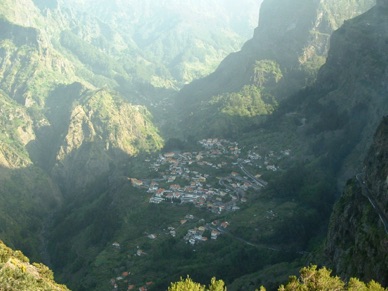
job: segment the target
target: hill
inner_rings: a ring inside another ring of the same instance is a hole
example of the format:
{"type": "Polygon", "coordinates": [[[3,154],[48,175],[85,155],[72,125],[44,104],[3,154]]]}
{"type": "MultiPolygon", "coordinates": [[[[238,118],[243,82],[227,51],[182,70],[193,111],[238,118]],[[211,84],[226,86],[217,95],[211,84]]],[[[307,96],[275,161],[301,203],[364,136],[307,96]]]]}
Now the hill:
{"type": "MultiPolygon", "coordinates": [[[[88,1],[80,1],[78,6],[64,1],[6,1],[1,2],[0,55],[1,112],[0,231],[5,241],[50,264],[60,279],[76,290],[128,289],[132,285],[156,290],[165,289],[168,283],[188,274],[205,283],[213,276],[221,277],[234,291],[251,282],[276,288],[290,272],[297,271],[325,239],[332,207],[343,181],[360,171],[362,160],[372,139],[373,132],[386,112],[386,72],[387,16],[386,1],[370,9],[373,1],[302,1],[298,7],[291,1],[264,1],[259,26],[241,51],[227,57],[214,73],[185,87],[179,94],[178,109],[172,109],[172,90],[159,88],[176,88],[197,74],[198,66],[188,74],[185,65],[193,56],[169,56],[179,52],[174,46],[163,46],[169,40],[182,37],[183,47],[201,42],[196,38],[188,40],[178,32],[191,20],[189,13],[169,30],[163,17],[149,7],[151,2],[143,1],[138,11],[127,8],[124,1],[111,1],[106,10],[100,10],[88,1]],[[144,13],[157,21],[149,26],[131,28],[117,25],[129,15],[138,21],[144,13]],[[164,48],[151,56],[145,53],[160,46],[164,48]],[[339,27],[332,35],[329,48],[329,35],[339,27]]],[[[344,269],[340,253],[332,255],[334,266],[346,276],[355,269],[344,269]]],[[[383,182],[368,176],[369,184],[377,183],[378,199],[385,203],[383,182]]],[[[197,1],[201,5],[196,16],[216,7],[215,2],[197,1]]],[[[178,9],[172,0],[168,17],[175,16],[178,9]]],[[[373,177],[382,167],[367,169],[373,177]]],[[[385,266],[377,262],[379,270],[369,276],[377,276],[385,266]]],[[[219,38],[205,34],[207,41],[219,38]]],[[[336,247],[334,243],[328,247],[329,253],[336,247]]],[[[202,33],[204,22],[197,30],[202,33]]],[[[379,225],[370,232],[380,231],[379,225]]],[[[220,24],[223,18],[212,20],[220,24]]],[[[329,229],[341,229],[332,224],[329,229]]]]}
{"type": "Polygon", "coordinates": [[[23,255],[20,251],[14,251],[6,246],[3,242],[0,241],[0,282],[1,290],[45,290],[50,291],[54,290],[59,291],[64,291],[69,290],[66,286],[57,284],[54,280],[52,271],[44,265],[35,263],[30,264],[29,259],[23,255]]]}
{"type": "Polygon", "coordinates": [[[267,1],[262,4],[260,21],[252,39],[246,42],[240,52],[229,55],[220,65],[215,72],[204,78],[193,82],[182,89],[177,97],[179,122],[187,125],[181,132],[186,139],[188,132],[196,136],[204,136],[209,135],[209,131],[217,135],[235,135],[243,129],[252,125],[262,122],[264,116],[270,115],[280,102],[299,90],[315,81],[317,71],[325,62],[329,46],[329,41],[331,33],[342,25],[344,21],[366,11],[373,6],[374,1],[304,1],[296,4],[292,1],[267,1]]]}

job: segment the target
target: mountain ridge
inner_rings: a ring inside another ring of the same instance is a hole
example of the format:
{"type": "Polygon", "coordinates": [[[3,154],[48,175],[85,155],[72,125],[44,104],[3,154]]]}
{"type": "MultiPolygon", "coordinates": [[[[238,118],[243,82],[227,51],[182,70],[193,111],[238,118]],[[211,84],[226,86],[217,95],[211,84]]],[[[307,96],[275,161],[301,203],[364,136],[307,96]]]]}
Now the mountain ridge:
{"type": "MultiPolygon", "coordinates": [[[[196,128],[192,125],[195,119],[203,119],[209,123],[216,122],[212,120],[207,120],[208,116],[215,116],[216,121],[223,118],[222,114],[219,118],[216,112],[221,109],[217,108],[206,111],[205,116],[197,116],[204,104],[211,103],[213,98],[222,94],[239,93],[245,85],[249,85],[257,87],[276,100],[281,101],[314,81],[318,70],[325,61],[329,46],[329,38],[332,32],[340,26],[343,21],[361,13],[372,7],[375,1],[359,1],[353,2],[345,0],[340,2],[334,1],[327,3],[323,1],[307,1],[301,6],[296,7],[292,1],[287,2],[277,1],[263,3],[261,9],[262,16],[252,39],[246,42],[241,51],[229,55],[212,74],[202,79],[194,81],[189,85],[182,88],[177,98],[177,105],[183,112],[178,118],[189,125],[184,131],[191,131],[200,136],[202,128],[209,128],[202,123],[196,128]],[[278,74],[274,68],[279,68],[281,77],[274,83],[270,78],[265,82],[257,82],[256,74],[278,74]],[[265,71],[262,64],[269,61],[274,64],[272,69],[265,71]],[[334,17],[335,11],[340,11],[344,14],[334,17]]],[[[260,123],[263,118],[260,114],[252,120],[252,125],[260,123]]],[[[222,135],[224,131],[218,130],[217,134],[222,135]]]]}
{"type": "MultiPolygon", "coordinates": [[[[289,1],[264,1],[263,10],[269,14],[259,19],[267,26],[257,28],[254,38],[245,45],[241,52],[230,55],[210,77],[195,82],[181,90],[178,102],[187,102],[180,113],[184,118],[173,126],[187,123],[184,134],[192,143],[199,136],[228,136],[237,139],[247,157],[249,150],[263,149],[272,157],[277,148],[292,155],[289,162],[283,155],[272,166],[275,171],[248,165],[258,175],[264,174],[269,186],[262,192],[249,192],[250,203],[240,205],[242,210],[221,216],[186,205],[164,204],[160,206],[149,204],[148,193],[130,185],[131,176],[139,172],[149,179],[150,154],[159,155],[164,143],[150,112],[159,112],[159,122],[170,118],[176,122],[174,111],[170,111],[169,91],[161,93],[148,78],[155,72],[150,60],[135,50],[125,58],[121,53],[135,44],[128,41],[110,25],[99,19],[64,6],[62,2],[28,1],[18,14],[3,7],[11,4],[8,0],[0,4],[0,11],[8,11],[1,21],[5,28],[0,31],[1,120],[0,149],[0,194],[1,202],[0,230],[6,242],[21,248],[34,258],[40,258],[44,248],[51,255],[54,268],[61,271],[60,277],[76,289],[107,288],[110,279],[130,269],[140,270],[146,274],[135,274],[138,283],[161,273],[157,286],[162,286],[171,274],[178,275],[181,269],[173,270],[174,266],[184,266],[184,271],[198,269],[196,274],[204,280],[211,268],[231,281],[239,275],[257,270],[263,275],[272,268],[264,266],[274,263],[281,267],[279,278],[287,267],[296,268],[301,261],[295,258],[317,246],[325,234],[326,223],[337,191],[337,176],[341,181],[358,170],[360,162],[371,140],[371,134],[388,108],[384,98],[387,87],[386,52],[387,31],[378,29],[387,23],[387,11],[378,6],[344,24],[333,34],[329,50],[329,34],[345,20],[369,7],[372,1],[304,1],[300,7],[289,1]],[[165,230],[179,224],[189,212],[202,215],[211,222],[217,219],[233,219],[230,229],[239,239],[227,236],[198,248],[198,254],[181,240],[185,227],[198,227],[194,221],[182,227],[177,239],[165,230]],[[158,228],[162,234],[160,240],[152,240],[147,235],[158,228]],[[141,257],[136,250],[144,248],[149,256],[141,257]],[[234,267],[227,270],[220,265],[229,262],[234,267]],[[201,251],[214,259],[210,265],[201,251]],[[41,23],[58,24],[40,29],[41,23]],[[21,32],[22,37],[15,37],[10,31],[21,32]],[[195,93],[184,95],[193,88],[200,88],[195,93]],[[266,251],[258,252],[256,247],[262,245],[266,251]],[[28,18],[26,11],[35,3],[28,18]],[[152,258],[161,259],[156,266],[152,258]],[[277,26],[268,24],[279,19],[277,26]],[[340,11],[337,19],[332,11],[340,11]],[[164,261],[168,271],[160,267],[164,261]],[[244,244],[252,239],[255,245],[244,244]],[[210,81],[209,87],[200,85],[210,81]],[[316,72],[325,59],[325,65],[316,72]]],[[[213,182],[219,187],[218,174],[240,170],[238,163],[218,172],[213,182]]],[[[145,35],[144,43],[153,39],[151,35],[145,35]]],[[[185,144],[175,139],[176,143],[185,150],[185,144]]],[[[386,191],[380,182],[377,191],[386,191]]],[[[379,199],[385,203],[384,196],[380,192],[379,199]]]]}

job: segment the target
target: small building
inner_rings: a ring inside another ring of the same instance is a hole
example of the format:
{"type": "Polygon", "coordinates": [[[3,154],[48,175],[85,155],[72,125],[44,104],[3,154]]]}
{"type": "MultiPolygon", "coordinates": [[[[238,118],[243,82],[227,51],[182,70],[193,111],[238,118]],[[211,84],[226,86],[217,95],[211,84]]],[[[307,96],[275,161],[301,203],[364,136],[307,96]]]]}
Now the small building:
{"type": "Polygon", "coordinates": [[[175,153],[173,152],[167,152],[169,153],[165,153],[164,156],[166,158],[171,158],[175,156],[175,153]]]}
{"type": "Polygon", "coordinates": [[[135,178],[131,178],[131,180],[132,186],[137,187],[139,187],[143,185],[143,181],[135,178]]]}
{"type": "Polygon", "coordinates": [[[216,230],[212,230],[211,233],[211,239],[215,240],[215,238],[216,240],[219,234],[220,236],[220,232],[216,230]]]}
{"type": "Polygon", "coordinates": [[[228,227],[229,226],[229,222],[225,221],[223,222],[222,222],[220,226],[224,228],[224,229],[228,227]]]}

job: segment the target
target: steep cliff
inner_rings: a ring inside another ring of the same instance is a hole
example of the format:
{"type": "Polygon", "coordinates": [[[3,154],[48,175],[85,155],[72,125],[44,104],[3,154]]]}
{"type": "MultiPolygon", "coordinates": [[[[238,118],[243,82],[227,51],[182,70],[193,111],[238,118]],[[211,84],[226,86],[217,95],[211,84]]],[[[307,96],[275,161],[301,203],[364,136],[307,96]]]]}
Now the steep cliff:
{"type": "Polygon", "coordinates": [[[41,169],[34,164],[29,154],[29,148],[37,138],[34,129],[34,121],[30,116],[28,110],[7,96],[2,92],[0,92],[0,191],[0,234],[2,239],[14,247],[21,248],[31,257],[35,259],[39,258],[42,251],[43,239],[40,234],[43,230],[43,222],[48,217],[49,213],[59,205],[61,201],[61,194],[58,188],[48,175],[41,169]]]}
{"type": "MultiPolygon", "coordinates": [[[[213,105],[218,102],[215,96],[233,92],[240,93],[243,87],[247,85],[255,87],[261,91],[262,102],[276,107],[272,100],[282,100],[314,81],[318,69],[325,61],[329,46],[329,40],[331,33],[343,24],[344,20],[351,18],[369,9],[374,4],[374,0],[356,1],[342,0],[344,1],[302,1],[297,4],[293,1],[264,1],[261,7],[259,25],[256,29],[253,38],[244,45],[240,52],[229,55],[220,65],[215,72],[205,78],[193,82],[180,91],[178,103],[182,113],[181,117],[190,129],[185,131],[200,135],[206,135],[204,128],[213,128],[212,124],[219,120],[230,118],[230,114],[220,114],[223,108],[223,102],[213,105]]],[[[248,118],[248,124],[256,122],[255,118],[248,118]]],[[[224,127],[216,132],[221,135],[225,132],[224,127]]],[[[263,113],[256,113],[258,117],[263,113]]],[[[265,115],[272,112],[264,112],[265,115]]]]}
{"type": "MultiPolygon", "coordinates": [[[[163,142],[151,120],[150,113],[142,106],[134,106],[127,102],[118,94],[104,90],[88,90],[82,87],[80,99],[76,97],[70,106],[67,118],[61,121],[55,116],[57,124],[68,124],[63,129],[62,134],[56,135],[59,147],[56,152],[53,173],[57,180],[69,191],[75,192],[79,189],[94,182],[100,177],[109,174],[117,164],[123,164],[125,159],[136,155],[140,152],[152,152],[162,148],[163,142]]],[[[54,101],[54,112],[61,109],[58,103],[54,101]]]]}
{"type": "Polygon", "coordinates": [[[358,174],[356,178],[349,180],[343,194],[335,206],[331,219],[326,245],[326,254],[329,265],[333,267],[334,271],[345,278],[357,276],[364,280],[377,280],[384,285],[388,285],[388,242],[387,238],[388,232],[388,203],[387,192],[388,184],[387,180],[388,174],[387,162],[388,154],[388,117],[385,117],[376,132],[373,143],[365,160],[364,173],[358,174]]]}
{"type": "Polygon", "coordinates": [[[373,134],[381,119],[388,110],[388,103],[386,99],[387,85],[388,58],[386,54],[388,39],[388,10],[377,6],[359,16],[347,22],[332,35],[330,46],[330,50],[325,64],[318,73],[317,80],[314,85],[291,98],[281,106],[280,114],[287,112],[289,121],[294,120],[298,126],[297,130],[300,137],[310,142],[312,152],[317,156],[326,156],[327,165],[339,169],[340,180],[344,181],[355,173],[356,169],[362,162],[371,142],[373,134]]]}

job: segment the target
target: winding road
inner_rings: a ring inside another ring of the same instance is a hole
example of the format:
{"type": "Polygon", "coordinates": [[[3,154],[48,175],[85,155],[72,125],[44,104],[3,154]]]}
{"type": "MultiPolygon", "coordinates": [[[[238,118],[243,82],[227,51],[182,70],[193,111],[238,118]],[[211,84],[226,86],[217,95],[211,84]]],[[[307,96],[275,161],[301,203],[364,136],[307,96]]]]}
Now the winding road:
{"type": "Polygon", "coordinates": [[[261,187],[265,187],[267,183],[264,181],[256,179],[252,174],[247,171],[241,163],[239,163],[239,168],[250,178],[251,178],[254,183],[261,187]]]}
{"type": "Polygon", "coordinates": [[[360,173],[356,175],[356,178],[361,187],[362,191],[362,195],[365,196],[373,207],[375,211],[378,215],[385,228],[385,231],[388,235],[388,219],[375,197],[371,194],[368,188],[364,179],[364,173],[360,173]]]}

